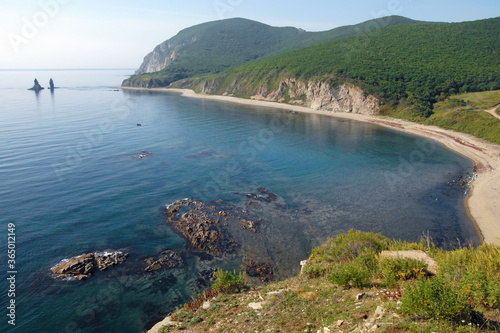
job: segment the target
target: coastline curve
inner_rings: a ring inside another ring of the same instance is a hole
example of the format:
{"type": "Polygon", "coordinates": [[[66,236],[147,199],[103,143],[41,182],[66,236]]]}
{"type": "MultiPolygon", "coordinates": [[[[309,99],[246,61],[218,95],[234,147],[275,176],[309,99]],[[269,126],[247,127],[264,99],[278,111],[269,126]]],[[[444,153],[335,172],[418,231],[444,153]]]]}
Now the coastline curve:
{"type": "Polygon", "coordinates": [[[399,119],[368,115],[343,112],[320,111],[305,107],[282,103],[226,96],[199,94],[189,89],[151,88],[117,87],[126,90],[142,90],[180,93],[183,97],[206,99],[250,105],[276,108],[289,111],[320,115],[325,115],[343,119],[347,119],[374,124],[433,140],[471,160],[474,164],[475,179],[471,185],[471,189],[465,200],[466,209],[481,235],[484,243],[500,245],[500,145],[494,144],[467,134],[432,126],[423,125],[399,119]]]}

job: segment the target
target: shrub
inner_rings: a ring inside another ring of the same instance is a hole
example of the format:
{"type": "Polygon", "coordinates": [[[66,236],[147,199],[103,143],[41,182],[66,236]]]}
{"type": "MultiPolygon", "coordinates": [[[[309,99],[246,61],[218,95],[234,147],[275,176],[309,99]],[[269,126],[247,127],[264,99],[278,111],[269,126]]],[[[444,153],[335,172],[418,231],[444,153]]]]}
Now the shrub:
{"type": "Polygon", "coordinates": [[[440,260],[442,274],[448,277],[449,281],[456,281],[461,292],[466,296],[472,304],[485,306],[491,308],[500,309],[500,248],[497,246],[485,244],[477,248],[467,247],[457,250],[449,252],[442,252],[440,260]]]}
{"type": "Polygon", "coordinates": [[[334,238],[329,239],[326,244],[319,248],[313,249],[311,256],[307,264],[313,265],[317,263],[321,264],[330,263],[340,264],[345,262],[349,262],[355,259],[365,252],[377,253],[388,248],[390,241],[380,234],[350,230],[347,234],[341,234],[334,238]]]}
{"type": "Polygon", "coordinates": [[[362,288],[370,285],[372,276],[371,272],[362,260],[354,260],[353,262],[344,264],[334,267],[329,279],[330,282],[335,283],[345,288],[349,288],[353,287],[358,288],[362,288]]]}
{"type": "Polygon", "coordinates": [[[394,287],[398,281],[405,281],[419,278],[420,277],[424,277],[426,275],[427,265],[421,261],[413,259],[391,258],[387,258],[380,261],[380,270],[382,275],[384,279],[384,284],[388,287],[394,287]]]}
{"type": "Polygon", "coordinates": [[[408,286],[402,298],[402,309],[405,314],[412,315],[426,319],[444,319],[459,323],[463,321],[468,323],[472,321],[474,314],[473,308],[451,285],[446,283],[443,278],[438,277],[433,278],[423,279],[415,282],[412,286],[408,286]]]}
{"type": "Polygon", "coordinates": [[[236,274],[235,270],[233,273],[219,269],[216,273],[216,280],[213,285],[212,289],[217,292],[230,293],[234,293],[239,291],[247,285],[245,274],[240,272],[241,273],[236,274]]]}
{"type": "Polygon", "coordinates": [[[326,273],[326,268],[322,267],[318,265],[313,265],[311,266],[306,266],[304,269],[303,274],[305,274],[308,278],[313,279],[319,278],[324,276],[326,273]]]}
{"type": "Polygon", "coordinates": [[[346,234],[342,234],[334,238],[329,240],[327,244],[314,252],[309,261],[311,265],[304,270],[308,277],[313,278],[323,276],[329,273],[328,278],[330,282],[337,284],[346,288],[354,287],[359,288],[371,285],[372,278],[378,267],[376,255],[384,249],[386,249],[389,243],[388,239],[379,234],[361,232],[351,230],[346,234]],[[325,268],[325,262],[329,264],[325,268]]]}
{"type": "Polygon", "coordinates": [[[170,332],[172,327],[174,326],[171,325],[165,325],[161,327],[158,331],[158,333],[168,333],[170,332]]]}
{"type": "Polygon", "coordinates": [[[347,289],[353,287],[358,288],[362,288],[368,285],[371,280],[371,276],[366,269],[359,268],[354,265],[344,265],[335,270],[329,277],[329,281],[337,284],[347,289]]]}

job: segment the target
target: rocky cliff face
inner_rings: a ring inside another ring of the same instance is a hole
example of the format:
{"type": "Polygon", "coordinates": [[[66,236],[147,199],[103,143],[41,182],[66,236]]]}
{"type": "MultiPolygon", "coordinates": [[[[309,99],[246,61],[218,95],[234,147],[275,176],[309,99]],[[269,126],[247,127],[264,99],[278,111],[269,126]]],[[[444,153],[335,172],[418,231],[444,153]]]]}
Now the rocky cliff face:
{"type": "Polygon", "coordinates": [[[146,88],[147,89],[165,87],[169,85],[169,83],[159,78],[151,77],[144,79],[143,78],[139,76],[139,77],[132,76],[132,77],[123,81],[122,84],[123,87],[146,88]]]}
{"type": "MultiPolygon", "coordinates": [[[[312,80],[305,82],[292,78],[288,78],[281,81],[276,90],[269,91],[268,85],[260,86],[256,94],[251,99],[278,102],[283,102],[308,107],[315,110],[334,112],[345,112],[372,115],[377,113],[379,109],[379,100],[371,95],[366,95],[361,88],[349,83],[345,83],[337,86],[332,86],[327,82],[319,80],[312,80]]],[[[220,88],[217,81],[209,81],[204,83],[201,89],[203,93],[211,94],[220,88]]],[[[228,86],[224,94],[229,95],[237,94],[238,88],[238,82],[236,81],[228,86]]]]}
{"type": "Polygon", "coordinates": [[[159,71],[163,69],[169,65],[177,59],[182,55],[181,49],[185,46],[196,41],[196,37],[193,37],[178,43],[167,41],[155,47],[155,49],[145,57],[143,62],[135,74],[139,75],[140,74],[151,73],[159,71]]]}

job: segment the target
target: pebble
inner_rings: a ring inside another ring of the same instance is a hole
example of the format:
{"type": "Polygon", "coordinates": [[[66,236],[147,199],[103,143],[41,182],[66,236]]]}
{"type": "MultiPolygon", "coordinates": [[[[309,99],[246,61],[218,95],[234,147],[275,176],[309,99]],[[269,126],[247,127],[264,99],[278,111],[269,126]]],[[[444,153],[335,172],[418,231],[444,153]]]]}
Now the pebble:
{"type": "Polygon", "coordinates": [[[263,307],[263,302],[254,302],[256,303],[252,303],[248,304],[248,308],[249,307],[255,310],[261,310],[263,307]]]}

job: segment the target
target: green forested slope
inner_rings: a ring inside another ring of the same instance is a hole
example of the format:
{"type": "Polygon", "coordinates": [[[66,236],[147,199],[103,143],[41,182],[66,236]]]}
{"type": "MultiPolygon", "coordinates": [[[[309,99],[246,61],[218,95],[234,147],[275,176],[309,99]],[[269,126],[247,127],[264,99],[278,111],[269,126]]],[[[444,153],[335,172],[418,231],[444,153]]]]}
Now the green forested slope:
{"type": "Polygon", "coordinates": [[[322,32],[307,32],[303,30],[291,27],[280,28],[245,19],[237,18],[205,23],[182,30],[174,37],[157,46],[153,52],[145,58],[144,62],[139,72],[144,71],[147,62],[151,60],[154,51],[162,64],[174,47],[176,51],[176,56],[174,61],[161,71],[147,74],[136,75],[124,81],[124,86],[136,86],[151,87],[166,86],[177,80],[210,73],[217,73],[227,69],[236,67],[274,54],[278,54],[325,42],[352,36],[380,29],[387,26],[410,24],[414,24],[419,22],[399,16],[389,16],[355,25],[342,27],[322,32]]]}
{"type": "MultiPolygon", "coordinates": [[[[220,74],[214,78],[227,83],[232,82],[231,77],[238,78],[248,77],[268,79],[267,73],[285,74],[306,80],[313,77],[330,76],[339,79],[348,79],[360,85],[365,91],[378,97],[390,107],[403,102],[409,105],[414,116],[419,117],[427,117],[432,114],[433,104],[449,95],[459,93],[500,89],[500,18],[451,24],[444,23],[405,25],[396,26],[306,48],[253,62],[220,74]]],[[[254,81],[252,86],[259,86],[254,81]]]]}

